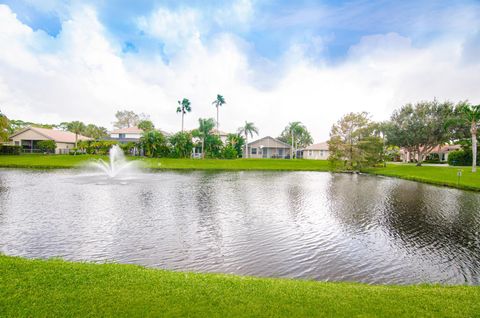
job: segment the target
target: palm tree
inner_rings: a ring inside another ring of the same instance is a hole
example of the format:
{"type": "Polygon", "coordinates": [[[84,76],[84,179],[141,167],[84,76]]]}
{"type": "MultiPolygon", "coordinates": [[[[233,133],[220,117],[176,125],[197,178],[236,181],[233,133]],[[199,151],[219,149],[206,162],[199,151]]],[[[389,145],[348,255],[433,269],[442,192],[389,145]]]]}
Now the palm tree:
{"type": "Polygon", "coordinates": [[[250,135],[253,139],[253,133],[257,134],[258,136],[258,128],[254,126],[254,123],[245,121],[245,125],[239,128],[238,131],[239,134],[244,134],[245,136],[245,158],[248,158],[248,135],[250,135]]]}
{"type": "Polygon", "coordinates": [[[477,152],[477,127],[480,121],[480,105],[473,106],[468,104],[463,107],[463,113],[465,121],[470,125],[470,129],[472,144],[472,172],[476,172],[477,152]]]}
{"type": "Polygon", "coordinates": [[[211,103],[214,104],[217,110],[217,133],[220,134],[219,127],[219,106],[226,104],[226,102],[223,96],[218,94],[216,100],[211,103]]]}
{"type": "Polygon", "coordinates": [[[184,117],[185,113],[190,112],[191,112],[191,104],[189,100],[185,98],[184,97],[182,101],[179,100],[178,102],[179,106],[177,108],[176,112],[182,114],[182,126],[181,130],[183,133],[184,129],[184,117]]]}
{"type": "MultiPolygon", "coordinates": [[[[81,134],[85,131],[86,127],[84,123],[79,121],[71,121],[73,122],[66,123],[66,129],[71,132],[74,133],[75,133],[75,148],[77,148],[78,136],[80,134],[81,134]]],[[[76,149],[75,152],[76,154],[76,149]]]]}
{"type": "Polygon", "coordinates": [[[202,151],[202,158],[205,158],[205,141],[206,137],[210,134],[212,130],[215,126],[215,122],[213,118],[206,119],[200,118],[199,121],[199,129],[198,127],[197,132],[198,133],[194,134],[201,138],[202,143],[201,147],[202,151]]]}

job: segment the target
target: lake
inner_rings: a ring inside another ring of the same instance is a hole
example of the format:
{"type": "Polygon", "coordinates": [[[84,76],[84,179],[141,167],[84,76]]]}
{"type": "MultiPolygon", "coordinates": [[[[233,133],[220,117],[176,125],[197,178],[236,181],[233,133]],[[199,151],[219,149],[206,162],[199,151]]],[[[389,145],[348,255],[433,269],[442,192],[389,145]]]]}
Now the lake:
{"type": "Polygon", "coordinates": [[[80,261],[129,263],[170,270],[227,273],[246,275],[389,284],[437,283],[454,284],[480,284],[480,194],[385,177],[317,172],[147,172],[130,179],[110,180],[100,175],[74,170],[40,171],[0,169],[0,253],[33,258],[60,257],[67,260],[80,261]]]}

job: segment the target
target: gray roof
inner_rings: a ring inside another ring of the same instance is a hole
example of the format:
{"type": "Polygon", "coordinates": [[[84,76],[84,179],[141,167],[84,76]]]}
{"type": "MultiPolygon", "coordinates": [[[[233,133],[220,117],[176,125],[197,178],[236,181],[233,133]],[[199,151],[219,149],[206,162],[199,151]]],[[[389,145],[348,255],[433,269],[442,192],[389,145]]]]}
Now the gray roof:
{"type": "MultiPolygon", "coordinates": [[[[267,136],[256,140],[249,143],[248,142],[248,146],[264,141],[268,142],[268,140],[272,141],[279,144],[279,146],[284,146],[282,147],[276,147],[279,148],[291,148],[291,145],[288,144],[284,142],[270,136],[267,136]]],[[[271,149],[270,145],[269,146],[271,149]]]]}

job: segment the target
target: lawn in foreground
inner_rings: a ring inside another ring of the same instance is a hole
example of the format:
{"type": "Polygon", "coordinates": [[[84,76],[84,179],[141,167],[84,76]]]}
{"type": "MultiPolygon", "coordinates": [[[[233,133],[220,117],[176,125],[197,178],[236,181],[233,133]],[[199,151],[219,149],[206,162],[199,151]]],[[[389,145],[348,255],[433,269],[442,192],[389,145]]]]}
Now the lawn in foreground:
{"type": "Polygon", "coordinates": [[[226,275],[184,273],[149,269],[131,265],[72,263],[59,260],[30,260],[0,255],[0,316],[186,316],[207,317],[258,316],[297,317],[333,316],[350,317],[360,316],[377,317],[474,317],[480,312],[480,287],[464,286],[381,286],[347,283],[329,283],[282,279],[266,279],[226,275]]]}
{"type": "Polygon", "coordinates": [[[476,173],[471,173],[471,167],[427,166],[418,167],[414,164],[388,164],[387,167],[381,168],[373,168],[365,169],[364,172],[374,174],[400,178],[439,185],[453,187],[470,190],[480,191],[480,170],[476,173]],[[457,173],[460,169],[462,176],[457,178],[457,173]]]}

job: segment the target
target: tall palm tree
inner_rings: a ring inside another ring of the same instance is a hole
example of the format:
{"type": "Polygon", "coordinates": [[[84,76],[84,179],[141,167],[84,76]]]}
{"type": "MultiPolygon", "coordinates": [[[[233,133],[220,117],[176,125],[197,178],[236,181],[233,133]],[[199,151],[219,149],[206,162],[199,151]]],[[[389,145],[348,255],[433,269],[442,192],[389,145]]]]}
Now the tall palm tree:
{"type": "Polygon", "coordinates": [[[182,115],[182,126],[181,130],[183,133],[184,129],[184,116],[187,112],[191,112],[191,104],[189,100],[185,98],[184,97],[182,101],[179,100],[178,103],[179,105],[176,110],[177,113],[181,113],[182,115]]]}
{"type": "Polygon", "coordinates": [[[215,105],[217,112],[217,120],[216,124],[217,128],[217,133],[220,134],[219,127],[219,107],[225,104],[226,104],[226,102],[223,96],[219,94],[217,94],[216,100],[211,103],[214,105],[215,105]]]}
{"type": "Polygon", "coordinates": [[[478,125],[480,121],[480,105],[473,106],[468,104],[463,107],[463,113],[465,121],[470,125],[470,129],[472,144],[472,172],[476,172],[477,152],[477,133],[478,125]]]}
{"type": "Polygon", "coordinates": [[[73,133],[75,133],[75,155],[77,150],[76,150],[78,142],[78,135],[83,133],[85,131],[86,127],[84,123],[79,121],[71,121],[73,122],[66,123],[66,126],[67,130],[73,133]]]}
{"type": "Polygon", "coordinates": [[[202,150],[202,158],[205,158],[205,140],[210,134],[212,130],[215,126],[215,122],[213,118],[206,119],[200,118],[199,121],[199,127],[197,131],[196,135],[201,138],[202,144],[201,146],[202,150]]]}
{"type": "Polygon", "coordinates": [[[254,126],[254,123],[245,121],[245,125],[239,128],[238,131],[239,134],[244,134],[245,136],[245,158],[248,158],[248,135],[250,135],[253,139],[253,133],[257,134],[258,136],[258,128],[254,126]]]}

